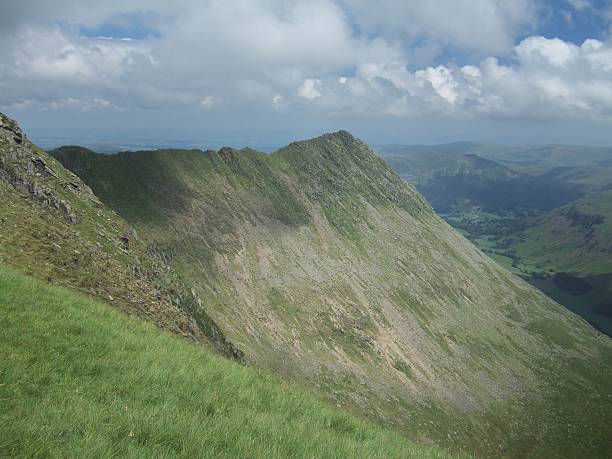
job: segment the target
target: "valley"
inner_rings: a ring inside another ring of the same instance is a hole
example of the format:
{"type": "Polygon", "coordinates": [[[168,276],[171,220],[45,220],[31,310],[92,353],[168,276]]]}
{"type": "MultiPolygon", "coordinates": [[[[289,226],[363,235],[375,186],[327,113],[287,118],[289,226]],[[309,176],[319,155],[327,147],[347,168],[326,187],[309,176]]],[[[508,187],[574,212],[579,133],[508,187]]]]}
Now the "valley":
{"type": "Polygon", "coordinates": [[[605,148],[552,146],[523,148],[461,143],[435,146],[382,146],[377,149],[396,171],[419,189],[433,204],[439,214],[452,226],[462,233],[490,257],[508,270],[522,277],[552,298],[583,317],[601,332],[611,336],[610,308],[612,304],[612,267],[610,263],[612,251],[612,195],[609,190],[612,185],[611,151],[605,148]],[[571,287],[578,281],[585,286],[577,291],[571,287]]]}

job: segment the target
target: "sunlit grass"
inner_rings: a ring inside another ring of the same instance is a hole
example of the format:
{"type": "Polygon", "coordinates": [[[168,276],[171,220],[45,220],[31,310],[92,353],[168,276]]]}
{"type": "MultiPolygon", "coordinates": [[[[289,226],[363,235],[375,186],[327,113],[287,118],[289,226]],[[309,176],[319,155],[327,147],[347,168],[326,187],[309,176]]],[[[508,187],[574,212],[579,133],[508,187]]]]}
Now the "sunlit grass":
{"type": "Polygon", "coordinates": [[[304,392],[276,379],[215,356],[141,321],[127,317],[105,305],[31,279],[0,266],[0,456],[41,457],[168,457],[404,457],[437,458],[449,457],[443,451],[409,442],[399,435],[355,418],[313,398],[304,392]]]}

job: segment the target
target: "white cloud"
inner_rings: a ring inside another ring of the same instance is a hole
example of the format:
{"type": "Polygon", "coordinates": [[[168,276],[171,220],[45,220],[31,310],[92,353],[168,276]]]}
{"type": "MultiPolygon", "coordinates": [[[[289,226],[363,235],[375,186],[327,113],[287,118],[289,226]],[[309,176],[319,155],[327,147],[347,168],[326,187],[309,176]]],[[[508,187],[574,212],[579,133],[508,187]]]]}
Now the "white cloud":
{"type": "Polygon", "coordinates": [[[439,66],[435,68],[430,67],[424,70],[420,70],[415,73],[415,77],[419,80],[428,82],[439,96],[451,105],[455,104],[459,96],[459,85],[451,70],[443,66],[439,66]]]}
{"type": "MultiPolygon", "coordinates": [[[[494,57],[485,58],[478,66],[436,66],[410,72],[401,62],[378,65],[370,64],[359,67],[357,74],[335,89],[334,98],[328,88],[325,99],[312,101],[322,107],[369,113],[414,114],[428,114],[435,113],[461,117],[476,116],[549,119],[572,118],[612,119],[612,46],[597,40],[587,40],[580,46],[558,40],[535,36],[524,40],[515,47],[512,65],[502,64],[494,57]]],[[[321,84],[333,83],[331,79],[321,84]]]]}
{"type": "MultiPolygon", "coordinates": [[[[0,106],[92,109],[109,107],[162,109],[174,107],[197,107],[204,110],[256,108],[264,110],[323,110],[331,112],[403,114],[441,113],[452,116],[529,117],[550,118],[612,116],[612,50],[611,43],[588,39],[580,46],[557,39],[531,36],[516,44],[517,37],[534,26],[538,10],[532,1],[470,0],[419,0],[370,2],[365,0],[254,0],[243,2],[181,0],[173,3],[155,0],[146,3],[136,0],[97,2],[86,7],[83,2],[59,0],[51,6],[46,2],[20,1],[0,21],[0,106]],[[144,10],[152,11],[158,35],[143,39],[89,38],[79,35],[79,25],[94,26],[117,20],[117,13],[144,10]],[[428,63],[443,50],[466,50],[469,65],[451,64],[433,66],[428,63]]],[[[574,8],[588,8],[583,1],[572,1],[574,8]]]]}
{"type": "Polygon", "coordinates": [[[322,84],[319,79],[306,79],[298,89],[298,96],[310,100],[314,100],[321,97],[322,84]]]}
{"type": "Polygon", "coordinates": [[[589,8],[592,8],[592,4],[591,4],[590,0],[564,0],[569,4],[575,9],[579,11],[589,8]]]}
{"type": "Polygon", "coordinates": [[[206,96],[200,100],[200,105],[202,108],[207,110],[213,108],[215,104],[215,103],[214,99],[210,96],[208,95],[206,96]]]}
{"type": "Polygon", "coordinates": [[[56,27],[46,29],[24,29],[16,38],[18,45],[12,62],[14,66],[12,70],[21,78],[46,80],[79,83],[100,83],[106,80],[116,79],[130,70],[136,63],[140,57],[146,58],[149,51],[145,47],[132,44],[130,42],[93,39],[81,39],[67,36],[56,27]]]}
{"type": "MultiPolygon", "coordinates": [[[[362,60],[389,60],[401,54],[397,47],[379,39],[363,39],[354,34],[342,10],[333,2],[326,0],[296,0],[289,2],[269,0],[255,0],[248,2],[232,2],[210,0],[205,2],[183,1],[169,9],[164,1],[146,5],[163,12],[173,11],[173,20],[159,27],[160,37],[126,41],[83,37],[77,34],[78,28],[61,28],[43,23],[27,22],[0,37],[0,90],[0,103],[5,105],[25,98],[58,99],[81,97],[85,91],[96,91],[99,96],[113,98],[117,105],[144,107],[176,107],[200,104],[203,93],[215,100],[215,107],[223,103],[238,106],[248,104],[266,106],[276,93],[288,99],[308,75],[326,74],[357,65],[362,60]]],[[[81,8],[67,1],[57,3],[58,10],[74,17],[81,8]]],[[[94,6],[100,24],[112,9],[108,7],[94,6]]],[[[82,20],[95,24],[94,13],[81,15],[82,20]]],[[[51,20],[58,11],[51,12],[43,5],[41,9],[48,12],[51,20]]],[[[318,89],[314,86],[309,94],[315,95],[318,89]]]]}
{"type": "Polygon", "coordinates": [[[271,100],[271,105],[274,110],[281,110],[285,108],[286,108],[286,106],[284,98],[279,94],[274,94],[271,100]]]}
{"type": "Polygon", "coordinates": [[[528,64],[533,66],[542,65],[551,65],[555,67],[562,67],[575,60],[580,55],[580,48],[574,44],[566,42],[556,38],[550,39],[540,36],[533,36],[522,41],[515,49],[520,62],[524,65],[528,64]]]}
{"type": "Polygon", "coordinates": [[[406,39],[410,42],[416,40],[426,43],[426,48],[435,44],[483,53],[503,53],[510,52],[517,36],[536,27],[538,16],[538,3],[531,0],[435,0],[379,0],[375,2],[368,0],[340,0],[354,20],[366,33],[388,37],[406,39]]]}

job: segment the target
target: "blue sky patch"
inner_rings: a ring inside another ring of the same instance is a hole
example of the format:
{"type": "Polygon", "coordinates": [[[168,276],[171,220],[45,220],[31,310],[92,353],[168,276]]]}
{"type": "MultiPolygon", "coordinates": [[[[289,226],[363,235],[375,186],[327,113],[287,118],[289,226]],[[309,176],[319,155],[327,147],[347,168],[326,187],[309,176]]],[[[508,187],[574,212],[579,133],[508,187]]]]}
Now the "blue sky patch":
{"type": "Polygon", "coordinates": [[[117,39],[130,39],[137,40],[149,38],[161,38],[160,28],[169,22],[169,18],[164,18],[154,13],[137,12],[135,13],[122,13],[114,15],[111,19],[95,27],[81,27],[79,30],[81,36],[94,38],[101,37],[117,39]]]}

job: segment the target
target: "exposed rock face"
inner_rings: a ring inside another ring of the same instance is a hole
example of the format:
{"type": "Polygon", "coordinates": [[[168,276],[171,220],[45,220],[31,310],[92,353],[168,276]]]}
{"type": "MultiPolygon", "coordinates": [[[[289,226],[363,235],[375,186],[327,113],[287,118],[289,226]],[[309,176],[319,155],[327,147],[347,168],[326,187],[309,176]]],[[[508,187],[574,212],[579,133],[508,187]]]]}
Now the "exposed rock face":
{"type": "Polygon", "coordinates": [[[15,121],[0,113],[0,263],[7,263],[39,278],[81,291],[109,303],[130,314],[138,315],[164,329],[217,350],[238,360],[242,359],[242,353],[226,340],[224,335],[207,314],[200,299],[193,296],[178,276],[163,259],[146,252],[146,243],[138,238],[134,229],[104,205],[76,175],[62,167],[60,163],[28,140],[15,121]]]}
{"type": "Polygon", "coordinates": [[[14,142],[20,144],[24,141],[24,136],[21,130],[15,121],[5,116],[4,114],[0,113],[0,129],[7,131],[12,138],[14,142]]]}
{"type": "Polygon", "coordinates": [[[43,185],[44,178],[49,177],[57,178],[57,176],[42,157],[36,154],[36,150],[27,147],[28,141],[15,121],[0,113],[0,177],[12,185],[16,190],[33,198],[58,211],[72,224],[76,224],[80,221],[78,216],[67,201],[58,197],[53,190],[43,185]]]}

